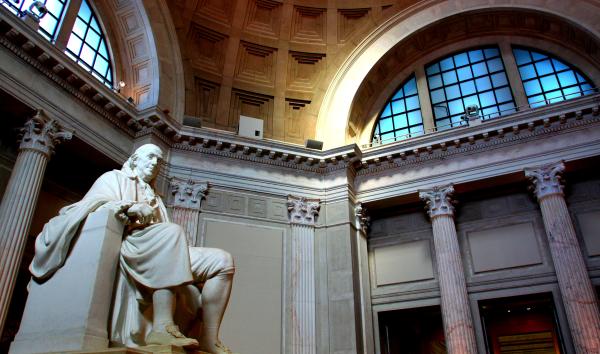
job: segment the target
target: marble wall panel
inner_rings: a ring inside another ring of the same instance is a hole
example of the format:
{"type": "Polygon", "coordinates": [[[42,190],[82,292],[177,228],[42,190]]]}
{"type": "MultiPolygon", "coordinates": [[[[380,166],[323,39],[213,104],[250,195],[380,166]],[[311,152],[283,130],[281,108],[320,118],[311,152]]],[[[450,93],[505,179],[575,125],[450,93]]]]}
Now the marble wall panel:
{"type": "Polygon", "coordinates": [[[374,270],[375,277],[374,281],[376,286],[416,281],[433,279],[434,275],[431,247],[429,240],[418,240],[420,241],[407,242],[395,245],[374,248],[373,253],[375,272],[374,270]]]}
{"type": "Polygon", "coordinates": [[[581,212],[576,214],[576,220],[578,224],[581,235],[583,239],[586,252],[588,256],[600,256],[600,210],[593,210],[595,211],[581,212]]]}

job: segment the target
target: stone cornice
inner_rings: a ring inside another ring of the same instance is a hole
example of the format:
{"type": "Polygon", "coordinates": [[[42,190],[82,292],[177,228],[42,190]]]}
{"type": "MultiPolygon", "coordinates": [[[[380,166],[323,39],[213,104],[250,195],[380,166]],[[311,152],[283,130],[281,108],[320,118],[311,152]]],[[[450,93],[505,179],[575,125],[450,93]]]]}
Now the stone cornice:
{"type": "Polygon", "coordinates": [[[383,171],[450,157],[456,155],[478,151],[485,151],[500,146],[507,146],[529,140],[563,131],[600,123],[600,93],[534,110],[529,110],[506,117],[488,121],[476,126],[459,128],[420,137],[403,142],[367,149],[363,152],[358,174],[362,176],[376,174],[383,171]]]}

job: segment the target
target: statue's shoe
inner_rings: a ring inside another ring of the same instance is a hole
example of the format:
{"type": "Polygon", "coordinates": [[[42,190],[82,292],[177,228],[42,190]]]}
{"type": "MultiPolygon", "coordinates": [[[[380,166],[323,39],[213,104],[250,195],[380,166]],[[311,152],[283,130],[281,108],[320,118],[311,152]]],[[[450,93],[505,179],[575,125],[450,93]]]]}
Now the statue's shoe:
{"type": "Polygon", "coordinates": [[[228,348],[220,342],[217,342],[215,346],[217,347],[217,351],[211,352],[203,351],[201,350],[196,352],[196,354],[240,354],[238,353],[234,353],[228,348]]]}
{"type": "Polygon", "coordinates": [[[184,336],[176,325],[167,325],[165,328],[165,332],[153,331],[152,330],[146,339],[146,345],[170,345],[188,348],[195,348],[199,346],[198,340],[192,338],[188,338],[184,336]]]}

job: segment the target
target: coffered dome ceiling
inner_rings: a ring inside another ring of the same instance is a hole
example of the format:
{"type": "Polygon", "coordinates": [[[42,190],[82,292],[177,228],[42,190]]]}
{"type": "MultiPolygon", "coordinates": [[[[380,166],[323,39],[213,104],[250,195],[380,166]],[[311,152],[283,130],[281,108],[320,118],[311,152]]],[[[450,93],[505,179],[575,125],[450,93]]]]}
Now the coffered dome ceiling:
{"type": "MultiPolygon", "coordinates": [[[[326,95],[336,81],[356,59],[356,52],[367,43],[372,43],[377,34],[392,22],[406,22],[407,31],[413,32],[424,24],[411,24],[410,14],[440,5],[449,7],[453,2],[394,0],[347,0],[343,1],[309,0],[282,1],[264,0],[178,0],[167,2],[176,30],[183,63],[185,80],[185,114],[184,123],[223,130],[236,131],[240,114],[264,119],[264,137],[303,145],[307,138],[323,138],[322,127],[317,135],[318,120],[331,119],[338,113],[322,110],[326,95]]],[[[368,123],[378,99],[377,91],[385,88],[397,73],[419,57],[448,43],[474,36],[494,34],[510,35],[517,26],[521,34],[557,41],[577,40],[576,44],[589,58],[597,55],[596,37],[558,16],[508,8],[504,5],[496,11],[470,11],[448,19],[441,13],[431,15],[431,25],[400,42],[370,70],[368,77],[357,78],[360,89],[345,99],[353,102],[351,111],[343,117],[335,128],[343,132],[347,142],[355,140],[368,123]],[[541,36],[544,32],[562,34],[541,36]]],[[[572,8],[585,16],[585,7],[597,8],[598,1],[582,2],[572,8]]]]}

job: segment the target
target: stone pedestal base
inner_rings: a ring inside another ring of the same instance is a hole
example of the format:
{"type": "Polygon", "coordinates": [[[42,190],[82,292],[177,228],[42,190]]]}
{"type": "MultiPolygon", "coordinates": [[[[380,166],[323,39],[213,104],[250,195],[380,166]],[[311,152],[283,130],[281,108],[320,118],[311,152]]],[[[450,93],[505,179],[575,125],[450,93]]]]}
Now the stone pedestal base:
{"type": "MultiPolygon", "coordinates": [[[[151,346],[147,346],[135,348],[111,348],[102,350],[82,351],[72,351],[67,354],[194,354],[200,352],[194,351],[187,351],[180,347],[173,346],[167,345],[155,345],[151,346]]],[[[42,354],[65,354],[65,352],[55,352],[39,353],[42,354]]]]}
{"type": "Polygon", "coordinates": [[[113,289],[123,232],[123,226],[113,215],[113,211],[103,210],[89,215],[80,233],[72,246],[71,251],[65,263],[48,281],[41,283],[32,280],[29,285],[29,294],[19,331],[10,347],[10,354],[63,352],[70,351],[100,350],[108,348],[108,322],[113,289]]]}

